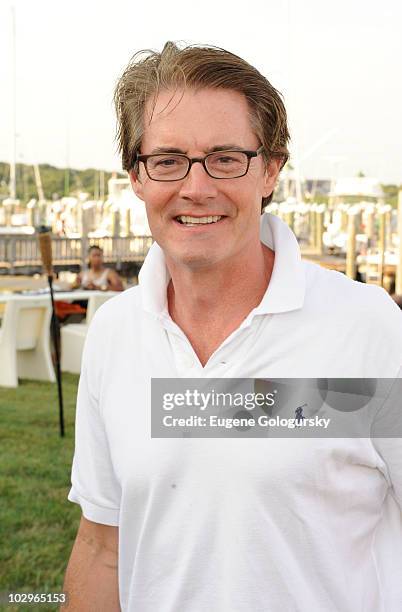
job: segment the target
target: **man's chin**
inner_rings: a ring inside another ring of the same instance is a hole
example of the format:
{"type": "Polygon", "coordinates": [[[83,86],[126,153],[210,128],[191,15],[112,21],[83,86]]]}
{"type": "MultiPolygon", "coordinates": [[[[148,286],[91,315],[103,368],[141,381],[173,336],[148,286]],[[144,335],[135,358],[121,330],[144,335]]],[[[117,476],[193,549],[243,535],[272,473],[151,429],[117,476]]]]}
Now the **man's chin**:
{"type": "Polygon", "coordinates": [[[194,270],[212,267],[218,263],[219,259],[218,257],[209,252],[205,251],[196,252],[192,251],[193,252],[183,252],[165,253],[166,262],[169,267],[169,263],[171,263],[176,267],[183,267],[194,270]]]}

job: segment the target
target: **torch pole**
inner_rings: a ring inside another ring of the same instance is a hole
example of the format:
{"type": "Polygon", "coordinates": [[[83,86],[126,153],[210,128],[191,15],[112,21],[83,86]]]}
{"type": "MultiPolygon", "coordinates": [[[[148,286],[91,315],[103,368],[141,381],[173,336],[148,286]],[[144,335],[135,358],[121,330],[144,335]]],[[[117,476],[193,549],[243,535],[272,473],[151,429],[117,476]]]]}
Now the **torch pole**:
{"type": "Polygon", "coordinates": [[[59,325],[56,313],[53,290],[52,247],[50,229],[42,225],[38,230],[39,234],[39,243],[42,261],[47,276],[50,292],[52,311],[52,319],[51,328],[55,353],[56,377],[58,390],[59,410],[60,432],[60,436],[64,437],[65,433],[62,388],[62,383],[60,363],[60,336],[59,325]]]}
{"type": "Polygon", "coordinates": [[[62,378],[60,364],[60,332],[59,325],[56,313],[53,290],[53,277],[49,274],[48,279],[52,308],[52,331],[55,354],[57,386],[58,390],[59,410],[60,436],[65,437],[64,418],[63,398],[62,391],[62,378]]]}

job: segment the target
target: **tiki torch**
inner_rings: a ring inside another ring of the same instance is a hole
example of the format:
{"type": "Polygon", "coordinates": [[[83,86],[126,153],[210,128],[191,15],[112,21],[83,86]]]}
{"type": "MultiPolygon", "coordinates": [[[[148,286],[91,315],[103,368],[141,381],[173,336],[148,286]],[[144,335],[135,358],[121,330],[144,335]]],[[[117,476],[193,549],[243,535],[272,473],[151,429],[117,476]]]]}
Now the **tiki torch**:
{"type": "Polygon", "coordinates": [[[54,300],[53,287],[52,251],[50,227],[41,226],[37,229],[38,233],[40,252],[44,270],[46,271],[50,292],[52,311],[52,316],[51,329],[55,352],[56,370],[57,385],[58,389],[59,410],[60,432],[60,436],[64,438],[64,413],[63,408],[62,385],[60,362],[60,341],[59,324],[56,313],[54,300]]]}

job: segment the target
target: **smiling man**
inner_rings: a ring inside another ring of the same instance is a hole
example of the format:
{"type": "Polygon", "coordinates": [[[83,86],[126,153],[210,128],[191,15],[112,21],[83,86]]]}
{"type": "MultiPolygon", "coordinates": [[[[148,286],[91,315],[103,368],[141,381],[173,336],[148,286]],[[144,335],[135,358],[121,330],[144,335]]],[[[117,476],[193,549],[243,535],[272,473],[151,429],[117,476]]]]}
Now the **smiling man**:
{"type": "MultiPolygon", "coordinates": [[[[276,152],[274,158],[265,150],[252,127],[248,105],[244,95],[230,89],[198,88],[175,91],[161,91],[155,101],[149,100],[145,108],[145,128],[140,149],[149,153],[136,155],[134,162],[136,170],[131,170],[130,175],[134,191],[145,203],[153,237],[162,250],[171,278],[167,291],[170,315],[188,337],[201,364],[205,365],[214,351],[239,325],[260,302],[266,290],[273,267],[274,251],[259,241],[261,202],[272,193],[285,153],[276,152]],[[243,288],[239,296],[239,285],[243,288]]],[[[287,143],[278,143],[279,149],[287,143]]],[[[275,93],[279,105],[281,98],[275,93]]]]}
{"type": "Polygon", "coordinates": [[[402,313],[382,289],[353,282],[342,275],[302,261],[296,238],[283,222],[261,210],[269,203],[280,170],[287,158],[288,131],[285,108],[278,92],[253,66],[223,49],[190,46],[182,49],[168,42],[161,53],[143,52],[133,58],[118,83],[115,96],[123,167],[128,171],[134,191],[144,201],[154,242],[140,273],[139,285],[106,303],[95,315],[87,337],[78,396],[75,451],[69,500],[81,505],[83,515],[64,583],[73,610],[164,612],[357,612],[395,611],[402,609],[402,457],[400,439],[340,438],[151,438],[151,378],[265,378],[396,377],[402,364],[402,313]]]}

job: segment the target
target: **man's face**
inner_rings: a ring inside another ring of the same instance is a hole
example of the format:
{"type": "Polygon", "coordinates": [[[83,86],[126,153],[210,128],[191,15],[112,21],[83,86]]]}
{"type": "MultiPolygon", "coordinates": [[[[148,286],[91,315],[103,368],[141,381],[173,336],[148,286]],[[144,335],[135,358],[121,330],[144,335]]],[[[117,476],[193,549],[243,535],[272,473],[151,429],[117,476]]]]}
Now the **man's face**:
{"type": "MultiPolygon", "coordinates": [[[[227,179],[215,179],[209,176],[200,163],[195,163],[186,178],[173,182],[160,182],[151,180],[146,174],[144,165],[140,162],[139,175],[129,173],[134,191],[145,203],[150,227],[153,237],[163,250],[167,261],[193,268],[211,267],[221,263],[239,262],[258,243],[261,200],[272,192],[279,169],[279,161],[271,161],[268,170],[262,157],[251,158],[249,171],[244,177],[227,179]],[[186,225],[177,220],[181,217],[221,217],[218,221],[206,224],[186,225]]],[[[146,155],[162,152],[181,152],[191,157],[203,157],[217,147],[228,149],[257,150],[261,145],[250,124],[249,111],[245,96],[233,90],[205,89],[196,92],[190,89],[173,95],[168,91],[162,91],[157,99],[151,122],[149,123],[151,104],[147,105],[145,112],[145,129],[142,141],[141,154],[146,155]]]]}

